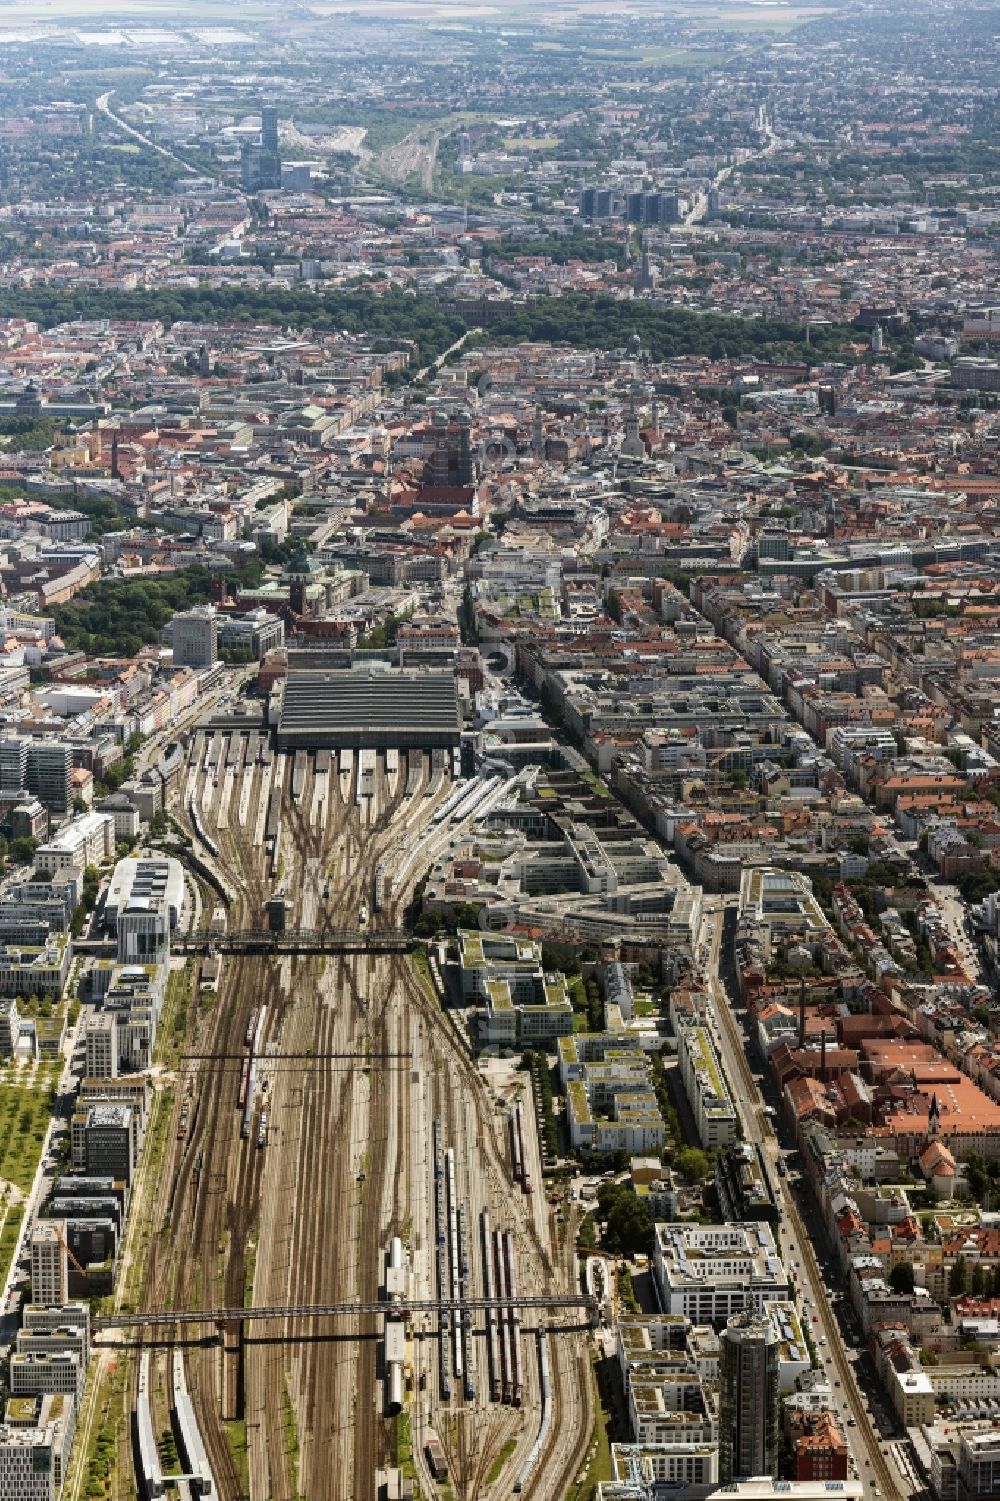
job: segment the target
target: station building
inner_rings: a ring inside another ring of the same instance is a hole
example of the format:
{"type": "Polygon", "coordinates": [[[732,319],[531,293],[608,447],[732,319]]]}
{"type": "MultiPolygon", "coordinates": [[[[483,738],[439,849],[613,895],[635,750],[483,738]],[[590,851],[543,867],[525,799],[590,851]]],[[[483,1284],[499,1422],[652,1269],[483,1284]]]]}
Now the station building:
{"type": "Polygon", "coordinates": [[[291,666],[281,694],[276,741],[280,750],[321,747],[364,749],[450,749],[460,745],[461,717],[454,674],[450,671],[429,669],[397,669],[382,664],[347,670],[291,666]]]}

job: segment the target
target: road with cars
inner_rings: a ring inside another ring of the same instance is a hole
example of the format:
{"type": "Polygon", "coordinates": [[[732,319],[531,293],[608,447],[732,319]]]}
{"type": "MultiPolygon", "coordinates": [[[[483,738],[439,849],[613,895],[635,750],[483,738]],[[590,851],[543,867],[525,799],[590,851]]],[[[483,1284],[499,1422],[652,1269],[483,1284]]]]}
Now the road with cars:
{"type": "Polygon", "coordinates": [[[706,975],[715,1009],[714,1037],[742,1119],[745,1139],[761,1148],[772,1175],[781,1210],[780,1245],[783,1260],[794,1277],[800,1312],[831,1388],[832,1404],[848,1443],[851,1474],[863,1482],[866,1497],[895,1501],[914,1496],[911,1481],[900,1472],[889,1445],[884,1444],[875,1425],[867,1396],[862,1394],[856,1369],[859,1354],[846,1343],[832,1298],[841,1296],[824,1275],[817,1250],[822,1246],[822,1229],[797,1172],[782,1178],[777,1167],[780,1159],[788,1172],[789,1150],[781,1146],[772,1125],[772,1112],[762,1097],[763,1075],[754,1073],[748,1054],[752,1043],[739,1016],[730,944],[726,944],[727,913],[734,905],[734,898],[706,897],[700,945],[706,957],[706,975]]]}

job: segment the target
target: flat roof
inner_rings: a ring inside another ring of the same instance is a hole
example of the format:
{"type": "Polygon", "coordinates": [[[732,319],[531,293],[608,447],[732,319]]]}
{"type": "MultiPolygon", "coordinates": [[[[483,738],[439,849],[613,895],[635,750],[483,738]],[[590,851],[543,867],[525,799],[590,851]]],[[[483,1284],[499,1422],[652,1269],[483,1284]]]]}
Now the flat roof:
{"type": "Polygon", "coordinates": [[[287,679],[278,727],[278,744],[283,748],[322,746],[377,747],[381,746],[416,747],[454,746],[460,740],[461,718],[454,674],[449,671],[366,670],[292,672],[287,679]]]}

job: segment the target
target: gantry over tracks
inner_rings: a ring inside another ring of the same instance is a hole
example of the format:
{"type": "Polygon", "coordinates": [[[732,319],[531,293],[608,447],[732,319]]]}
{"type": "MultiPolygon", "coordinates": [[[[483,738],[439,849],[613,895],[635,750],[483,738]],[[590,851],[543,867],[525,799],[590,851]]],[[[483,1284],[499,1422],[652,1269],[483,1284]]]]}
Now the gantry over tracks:
{"type": "MultiPolygon", "coordinates": [[[[449,1312],[459,1313],[506,1309],[515,1305],[511,1301],[485,1297],[461,1300],[357,1301],[323,1304],[225,1308],[198,1310],[155,1310],[96,1317],[93,1322],[96,1331],[118,1328],[130,1329],[201,1324],[229,1324],[295,1318],[337,1318],[371,1314],[390,1315],[395,1318],[408,1318],[415,1314],[449,1312]]],[[[517,1309],[547,1311],[581,1310],[594,1322],[599,1314],[599,1302],[588,1294],[554,1294],[517,1296],[517,1309]]]]}
{"type": "Polygon", "coordinates": [[[291,929],[273,931],[266,929],[250,929],[214,932],[205,928],[172,936],[171,947],[174,952],[187,953],[268,954],[301,954],[404,953],[412,949],[418,941],[408,929],[375,929],[363,928],[291,929]]]}

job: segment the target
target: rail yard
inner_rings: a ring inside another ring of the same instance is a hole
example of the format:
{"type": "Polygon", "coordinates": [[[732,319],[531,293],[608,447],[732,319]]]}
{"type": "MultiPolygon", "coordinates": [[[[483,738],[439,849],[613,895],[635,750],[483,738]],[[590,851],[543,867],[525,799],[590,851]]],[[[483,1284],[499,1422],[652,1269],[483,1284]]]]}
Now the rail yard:
{"type": "MultiPolygon", "coordinates": [[[[159,1392],[177,1377],[170,1357],[183,1338],[190,1405],[222,1501],[294,1501],[299,1495],[347,1501],[368,1491],[378,1466],[395,1463],[402,1424],[421,1491],[432,1496],[443,1474],[455,1498],[564,1495],[578,1468],[592,1428],[592,1366],[571,1241],[560,1240],[541,1185],[541,1161],[533,1111],[504,1109],[488,1092],[472,1059],[409,953],[353,944],[269,953],[219,945],[218,996],[190,1008],[157,1198],[140,1307],[145,1310],[276,1309],[274,1316],[200,1329],[204,1342],[150,1324],[135,1331],[156,1353],[140,1379],[159,1392]],[[337,1319],[300,1310],[357,1303],[363,1310],[337,1319]],[[517,1303],[544,1295],[556,1301],[546,1309],[517,1303]]],[[[402,929],[406,903],[433,854],[504,785],[501,779],[456,785],[450,750],[277,750],[261,730],[213,725],[192,732],[177,807],[203,879],[206,907],[222,898],[230,931],[380,934],[402,929]]]]}

